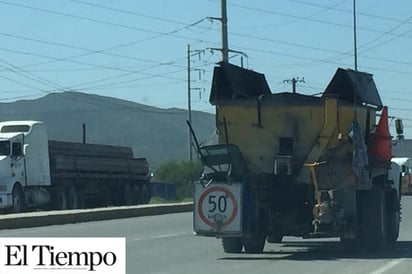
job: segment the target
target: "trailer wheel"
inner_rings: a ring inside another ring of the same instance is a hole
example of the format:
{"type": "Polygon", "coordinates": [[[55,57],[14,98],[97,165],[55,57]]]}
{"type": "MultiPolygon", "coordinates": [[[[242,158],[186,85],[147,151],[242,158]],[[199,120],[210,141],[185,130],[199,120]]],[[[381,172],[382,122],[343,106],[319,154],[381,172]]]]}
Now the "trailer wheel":
{"type": "Polygon", "coordinates": [[[76,209],[80,208],[80,199],[78,189],[73,185],[72,185],[68,188],[67,195],[67,208],[70,209],[76,209]]]}
{"type": "Polygon", "coordinates": [[[136,204],[137,205],[142,203],[141,195],[142,197],[140,186],[136,184],[133,187],[133,204],[136,204]]]}
{"type": "Polygon", "coordinates": [[[148,186],[146,185],[148,184],[144,184],[143,186],[142,184],[141,191],[141,203],[143,204],[147,204],[149,203],[151,198],[151,194],[148,186]]]}
{"type": "Polygon", "coordinates": [[[241,252],[243,247],[242,238],[238,237],[224,237],[226,238],[222,238],[222,243],[223,249],[225,253],[239,253],[241,252]]]}
{"type": "Polygon", "coordinates": [[[13,189],[12,193],[13,201],[13,206],[12,208],[14,213],[18,213],[22,212],[26,209],[26,205],[25,200],[24,193],[20,185],[18,184],[16,184],[13,189]]]}
{"type": "Polygon", "coordinates": [[[400,222],[400,211],[401,209],[400,202],[396,193],[396,191],[391,191],[387,193],[387,213],[386,211],[387,217],[387,241],[390,245],[391,244],[395,243],[399,236],[400,222]]]}
{"type": "Polygon", "coordinates": [[[133,197],[133,193],[132,188],[130,184],[126,184],[124,188],[123,196],[124,200],[124,204],[127,205],[132,205],[133,203],[134,198],[133,197]]]}
{"type": "Polygon", "coordinates": [[[386,202],[385,192],[382,186],[378,185],[374,185],[371,190],[367,191],[365,194],[361,211],[362,223],[361,222],[362,233],[362,237],[367,248],[372,249],[379,249],[385,246],[387,233],[386,202]]]}
{"type": "Polygon", "coordinates": [[[67,195],[66,188],[63,186],[59,187],[58,186],[55,190],[55,209],[62,210],[66,210],[68,207],[67,195]]]}

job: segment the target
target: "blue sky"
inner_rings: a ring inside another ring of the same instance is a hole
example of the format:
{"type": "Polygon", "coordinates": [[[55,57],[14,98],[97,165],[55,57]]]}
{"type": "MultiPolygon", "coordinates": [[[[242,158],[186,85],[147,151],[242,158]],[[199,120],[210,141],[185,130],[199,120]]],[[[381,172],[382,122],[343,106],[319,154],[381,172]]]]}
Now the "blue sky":
{"type": "MultiPolygon", "coordinates": [[[[5,102],[39,97],[51,92],[70,90],[115,97],[163,108],[187,108],[187,45],[191,44],[192,107],[197,110],[214,112],[208,101],[213,65],[222,59],[220,52],[212,49],[221,47],[220,22],[207,17],[220,17],[220,0],[35,0],[0,0],[0,84],[0,101],[5,102]]],[[[255,0],[227,0],[229,39],[229,48],[244,53],[243,62],[244,66],[265,74],[273,92],[291,90],[291,86],[283,81],[295,77],[304,78],[306,82],[298,84],[297,91],[304,94],[316,94],[322,92],[338,67],[354,68],[353,49],[352,0],[255,0]]],[[[389,114],[402,118],[410,139],[412,135],[412,121],[410,77],[412,73],[412,2],[408,0],[387,1],[357,0],[358,70],[372,73],[384,103],[390,107],[389,114]]],[[[242,57],[236,53],[230,53],[230,62],[240,65],[242,57]]]]}

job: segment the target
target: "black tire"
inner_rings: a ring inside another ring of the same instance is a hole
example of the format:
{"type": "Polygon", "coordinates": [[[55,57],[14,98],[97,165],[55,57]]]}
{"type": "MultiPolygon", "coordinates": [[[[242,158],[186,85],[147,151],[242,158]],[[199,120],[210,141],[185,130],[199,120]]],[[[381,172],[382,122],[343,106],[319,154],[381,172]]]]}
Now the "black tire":
{"type": "Polygon", "coordinates": [[[281,227],[279,226],[275,226],[277,227],[272,228],[270,233],[269,234],[267,238],[267,241],[270,243],[281,243],[283,239],[283,231],[281,227]]]}
{"type": "Polygon", "coordinates": [[[20,213],[25,211],[26,209],[26,204],[25,200],[24,193],[21,186],[18,184],[16,184],[13,189],[12,194],[12,198],[13,202],[12,211],[15,213],[20,213]]]}
{"type": "Polygon", "coordinates": [[[225,253],[241,253],[243,247],[242,238],[238,237],[228,237],[226,238],[222,238],[222,243],[223,249],[225,253]]]}
{"type": "Polygon", "coordinates": [[[80,197],[78,189],[73,185],[72,185],[68,188],[67,193],[67,208],[70,209],[79,209],[80,207],[80,197]]]}
{"type": "Polygon", "coordinates": [[[254,226],[254,228],[248,236],[244,238],[244,242],[245,252],[248,253],[262,253],[264,249],[266,241],[267,235],[267,231],[265,214],[262,211],[256,219],[256,222],[254,226]]]}
{"type": "Polygon", "coordinates": [[[387,241],[387,218],[386,201],[385,192],[383,187],[379,185],[374,185],[371,190],[366,192],[363,201],[363,205],[361,210],[362,226],[361,224],[362,232],[362,238],[366,247],[366,248],[375,250],[380,249],[384,247],[387,241]]]}
{"type": "Polygon", "coordinates": [[[58,210],[64,210],[68,209],[68,205],[67,192],[65,187],[61,186],[62,187],[57,187],[54,192],[55,194],[55,199],[54,208],[58,210]]]}
{"type": "Polygon", "coordinates": [[[151,197],[151,193],[149,188],[147,184],[143,184],[145,185],[142,185],[141,190],[141,203],[144,204],[148,204],[150,201],[151,197]]]}
{"type": "Polygon", "coordinates": [[[133,199],[134,201],[133,194],[132,188],[130,184],[126,184],[124,187],[123,196],[124,205],[133,205],[133,199]]]}
{"type": "Polygon", "coordinates": [[[269,243],[281,243],[283,239],[283,235],[279,233],[274,234],[270,235],[271,236],[267,238],[269,239],[267,239],[269,243]]]}
{"type": "Polygon", "coordinates": [[[133,204],[137,205],[142,203],[142,195],[141,190],[139,185],[135,184],[133,187],[133,204]]]}
{"type": "Polygon", "coordinates": [[[387,226],[387,242],[390,244],[394,244],[397,240],[399,236],[400,224],[400,213],[401,215],[400,209],[401,211],[400,202],[398,196],[395,191],[391,191],[387,192],[387,226]]]}
{"type": "Polygon", "coordinates": [[[264,249],[266,240],[266,237],[263,235],[257,235],[253,237],[249,237],[245,238],[244,245],[246,254],[247,253],[262,253],[264,249]]]}

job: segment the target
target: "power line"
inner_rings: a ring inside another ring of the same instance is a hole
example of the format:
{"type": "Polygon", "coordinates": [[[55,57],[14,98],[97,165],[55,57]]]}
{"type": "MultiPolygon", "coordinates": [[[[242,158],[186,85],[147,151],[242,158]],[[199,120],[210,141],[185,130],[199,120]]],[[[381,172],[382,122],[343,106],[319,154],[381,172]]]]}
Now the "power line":
{"type": "MultiPolygon", "coordinates": [[[[79,86],[81,86],[85,84],[85,83],[74,86],[79,90],[84,90],[97,89],[102,88],[113,87],[120,84],[124,84],[128,83],[135,82],[152,78],[156,77],[155,76],[151,77],[148,76],[148,77],[125,80],[107,84],[105,85],[99,85],[90,87],[82,88],[81,87],[77,88],[79,86]]],[[[181,69],[183,70],[178,70],[171,72],[163,74],[162,75],[163,78],[165,78],[165,75],[168,74],[172,74],[182,72],[187,70],[185,69],[181,69]]],[[[193,69],[197,69],[197,68],[209,65],[214,64],[214,62],[212,63],[204,63],[201,65],[193,67],[193,69]]],[[[95,83],[105,81],[105,79],[103,79],[101,80],[91,81],[95,83]]],[[[180,80],[180,82],[185,82],[188,80],[180,80]]]]}
{"type": "MultiPolygon", "coordinates": [[[[19,85],[27,87],[31,89],[37,90],[39,89],[35,87],[27,84],[25,83],[20,82],[11,78],[1,75],[0,74],[0,78],[2,78],[9,81],[19,85]]],[[[42,90],[40,91],[44,91],[46,90],[42,90]]]]}
{"type": "MultiPolygon", "coordinates": [[[[411,32],[412,30],[412,28],[394,37],[392,37],[386,40],[379,43],[380,44],[370,46],[368,47],[362,48],[361,51],[368,51],[372,49],[374,49],[390,42],[396,39],[403,37],[405,37],[407,33],[411,32]]],[[[412,16],[408,18],[407,18],[404,23],[402,23],[395,28],[397,28],[402,25],[409,22],[412,18],[412,16]]],[[[375,40],[373,41],[375,41],[383,37],[384,37],[384,35],[380,37],[379,37],[375,40]]]]}
{"type": "MultiPolygon", "coordinates": [[[[354,28],[350,25],[344,24],[327,21],[311,18],[305,18],[305,16],[302,16],[291,14],[275,11],[256,8],[251,7],[238,4],[231,3],[230,5],[236,7],[249,10],[252,10],[256,12],[267,14],[278,15],[286,17],[309,21],[319,23],[325,25],[330,25],[350,29],[354,28]]],[[[379,33],[381,34],[386,32],[379,30],[370,28],[362,27],[358,27],[359,30],[367,31],[370,32],[379,33]]],[[[412,36],[407,36],[405,37],[412,38],[412,36]]],[[[396,33],[392,34],[396,36],[396,33]]]]}
{"type": "MultiPolygon", "coordinates": [[[[324,49],[316,47],[311,47],[283,41],[277,41],[272,39],[256,37],[254,36],[241,33],[230,33],[235,35],[272,42],[298,47],[321,51],[328,52],[337,53],[337,56],[322,60],[328,63],[330,62],[327,60],[332,60],[342,56],[346,56],[352,54],[352,51],[348,52],[340,52],[328,49],[324,49]]],[[[387,35],[391,35],[395,37],[378,45],[373,48],[380,46],[400,37],[406,37],[411,38],[412,36],[407,35],[411,30],[401,33],[393,33],[399,26],[404,24],[409,23],[410,17],[405,20],[396,20],[400,25],[388,31],[381,31],[359,27],[357,28],[360,29],[376,32],[382,34],[377,38],[387,35]]],[[[278,12],[267,10],[259,9],[233,3],[229,5],[245,9],[256,11],[262,13],[274,14],[291,17],[295,18],[299,20],[305,20],[314,21],[306,17],[299,16],[278,12]]],[[[408,64],[409,66],[410,62],[396,61],[380,58],[367,56],[364,58],[372,59],[385,62],[408,64]]],[[[333,24],[335,23],[325,21],[313,20],[320,23],[327,24],[333,24]]],[[[352,26],[347,25],[337,24],[337,25],[352,29],[352,26]]],[[[326,6],[322,5],[321,7],[327,9],[334,9],[334,7],[326,6]]],[[[365,46],[369,43],[366,43],[360,47],[365,46]]],[[[367,50],[371,48],[365,49],[367,50]]]]}
{"type": "MultiPolygon", "coordinates": [[[[345,55],[346,53],[325,49],[314,47],[306,46],[294,43],[290,43],[283,41],[243,34],[244,33],[231,33],[229,34],[250,38],[278,43],[302,48],[317,50],[328,52],[336,53],[345,55]]],[[[17,4],[11,3],[4,1],[0,1],[0,3],[8,4],[17,6],[27,8],[38,10],[45,12],[56,13],[60,15],[68,16],[86,20],[89,19],[94,21],[94,19],[87,18],[48,10],[17,4]]],[[[232,4],[230,5],[250,10],[253,10],[265,13],[274,14],[279,14],[285,16],[291,16],[296,17],[301,20],[308,19],[305,17],[290,15],[278,12],[270,11],[254,8],[249,7],[237,4],[232,4]]],[[[87,50],[91,53],[100,53],[118,57],[135,59],[141,61],[147,61],[140,58],[136,58],[118,55],[116,54],[109,54],[99,51],[95,51],[77,47],[69,46],[70,48],[82,50],[87,50]]],[[[193,23],[185,26],[185,28],[196,25],[205,20],[205,18],[193,23]]],[[[163,35],[167,35],[180,30],[181,29],[168,33],[160,33],[144,29],[149,32],[163,35]]],[[[57,43],[50,42],[48,43],[61,46],[68,46],[57,43]]],[[[93,6],[98,6],[104,8],[109,8],[101,5],[89,4],[93,6]]],[[[85,4],[84,2],[75,0],[68,0],[71,1],[85,4]]],[[[128,12],[123,10],[117,9],[113,9],[119,12],[128,12]]],[[[384,34],[388,34],[388,32],[384,32],[378,31],[384,34]]],[[[346,25],[344,26],[352,28],[350,27],[352,26],[346,25]]],[[[178,22],[180,25],[185,23],[178,22]]],[[[322,22],[326,23],[330,24],[330,22],[322,22]]],[[[33,39],[31,40],[35,41],[38,39],[33,39]]],[[[41,40],[37,42],[45,42],[41,40]]],[[[133,14],[135,12],[129,12],[133,14]]],[[[155,17],[153,18],[160,19],[155,17]]],[[[117,46],[116,48],[121,47],[117,46]]],[[[143,15],[137,14],[141,16],[143,15]]]]}
{"type": "MultiPolygon", "coordinates": [[[[11,37],[18,39],[22,39],[35,42],[47,44],[79,50],[86,51],[89,53],[59,59],[57,60],[65,61],[65,60],[98,53],[116,57],[138,60],[140,61],[156,63],[155,61],[139,58],[114,54],[106,53],[105,51],[121,47],[132,44],[133,42],[113,47],[103,50],[94,50],[78,47],[60,43],[51,42],[33,38],[26,37],[10,34],[4,33],[0,33],[0,35],[11,37]]],[[[316,47],[305,46],[300,44],[293,43],[261,37],[254,36],[241,33],[235,33],[231,32],[230,34],[242,37],[264,41],[283,44],[300,48],[310,49],[325,52],[337,53],[339,57],[349,54],[346,52],[341,52],[334,50],[327,49],[316,47]]],[[[389,61],[384,59],[373,57],[365,57],[367,58],[371,58],[375,60],[379,60],[387,62],[396,63],[398,62],[394,61],[389,61]]],[[[325,61],[326,63],[330,63],[327,59],[319,61],[325,61]]],[[[312,60],[317,62],[320,60],[312,60]]],[[[194,23],[190,25],[197,24],[194,23]]],[[[197,21],[199,22],[203,20],[197,21]]]]}
{"type": "Polygon", "coordinates": [[[31,94],[22,96],[18,96],[5,98],[1,98],[0,101],[7,101],[14,100],[12,101],[18,100],[32,98],[34,96],[44,95],[42,94],[44,93],[35,93],[31,94]]]}
{"type": "Polygon", "coordinates": [[[125,25],[102,20],[85,17],[66,13],[30,6],[19,4],[9,2],[0,0],[0,4],[4,4],[36,11],[45,13],[57,15],[80,20],[107,25],[120,28],[132,30],[149,33],[158,35],[163,36],[165,35],[186,40],[191,38],[186,37],[177,35],[174,34],[183,29],[186,29],[206,20],[206,18],[202,19],[197,22],[193,24],[188,25],[181,29],[166,33],[160,32],[138,27],[125,25]]]}
{"type": "Polygon", "coordinates": [[[158,62],[152,60],[135,57],[119,55],[120,54],[116,54],[105,52],[112,49],[122,47],[120,46],[113,47],[105,50],[95,50],[66,44],[49,41],[23,36],[7,33],[0,32],[0,35],[5,37],[9,37],[22,40],[34,42],[44,44],[60,47],[88,52],[88,54],[84,54],[73,56],[66,58],[62,58],[62,62],[68,59],[74,59],[80,57],[86,56],[92,54],[101,54],[114,57],[122,58],[139,61],[150,63],[154,63],[158,64],[158,62]]]}
{"type": "MultiPolygon", "coordinates": [[[[259,49],[247,47],[240,47],[238,46],[239,49],[246,51],[258,52],[273,55],[301,60],[305,60],[314,63],[335,64],[335,65],[351,67],[351,64],[346,64],[339,62],[339,63],[335,61],[331,60],[323,59],[318,59],[310,57],[301,56],[285,53],[268,50],[259,49]]],[[[401,74],[410,75],[411,73],[412,72],[405,71],[401,71],[388,69],[375,67],[365,66],[363,66],[364,69],[368,69],[374,71],[382,71],[401,74]]],[[[379,59],[377,58],[373,58],[374,60],[379,59]]],[[[396,61],[391,61],[394,62],[396,61]]]]}
{"type": "Polygon", "coordinates": [[[66,0],[68,1],[84,5],[86,5],[116,12],[124,14],[132,15],[141,17],[146,18],[153,19],[164,22],[168,23],[172,23],[180,25],[189,25],[186,23],[170,19],[167,19],[163,17],[158,17],[132,11],[115,8],[110,7],[99,4],[91,3],[78,0],[66,0]]]}
{"type": "MultiPolygon", "coordinates": [[[[168,86],[180,84],[181,86],[182,82],[180,81],[170,81],[172,82],[158,83],[144,84],[140,84],[125,86],[115,86],[116,90],[121,89],[126,89],[142,87],[164,86],[168,87],[168,86]]],[[[112,90],[114,88],[111,86],[101,86],[99,87],[76,89],[77,91],[96,90],[96,89],[100,90],[104,90],[108,89],[112,90]]],[[[27,93],[33,91],[31,90],[0,90],[0,93],[27,93]]],[[[57,90],[50,90],[47,92],[54,92],[57,90]]]]}
{"type": "Polygon", "coordinates": [[[259,26],[259,28],[270,28],[283,26],[288,25],[305,20],[309,20],[310,19],[318,16],[321,14],[322,14],[339,6],[345,2],[349,1],[347,0],[343,0],[329,6],[324,6],[323,5],[322,10],[315,12],[309,15],[294,19],[288,22],[281,23],[275,24],[266,25],[262,26],[259,26]]]}
{"type": "Polygon", "coordinates": [[[21,76],[29,79],[35,82],[54,88],[64,88],[64,87],[60,85],[50,81],[47,79],[34,74],[26,71],[0,58],[0,62],[2,62],[8,65],[10,67],[1,66],[3,67],[7,70],[13,73],[17,74],[21,76]]]}
{"type": "MultiPolygon", "coordinates": [[[[151,77],[158,77],[175,80],[186,81],[183,79],[177,78],[164,75],[160,74],[154,74],[141,72],[137,70],[131,70],[118,67],[117,67],[95,64],[84,62],[72,60],[64,60],[64,62],[85,65],[99,68],[103,68],[111,70],[127,72],[132,73],[145,75],[151,77]]],[[[45,58],[60,61],[60,58],[52,57],[44,55],[36,54],[33,53],[14,50],[2,48],[0,48],[0,51],[4,51],[22,54],[32,56],[45,58]]],[[[177,71],[179,72],[183,70],[185,70],[184,69],[177,71]]],[[[176,73],[176,71],[172,72],[172,73],[176,73]]]]}
{"type": "MultiPolygon", "coordinates": [[[[288,45],[292,45],[297,47],[309,49],[316,50],[324,52],[327,51],[340,54],[345,54],[337,51],[333,51],[316,47],[312,47],[304,46],[299,44],[289,43],[281,41],[277,41],[272,39],[268,39],[261,37],[257,37],[249,35],[246,35],[238,33],[234,33],[234,35],[238,35],[242,37],[252,38],[254,39],[267,41],[275,43],[283,43],[288,45]]],[[[86,54],[90,54],[98,53],[101,51],[96,51],[82,48],[74,47],[76,49],[90,51],[86,54]]],[[[305,59],[300,56],[286,55],[287,54],[278,53],[277,55],[283,56],[287,56],[299,59],[305,59]]],[[[53,58],[52,60],[56,61],[60,60],[61,61],[66,60],[66,58],[53,58]]],[[[307,58],[306,59],[311,61],[314,62],[319,62],[319,59],[307,58]]],[[[109,67],[105,66],[104,67],[100,66],[100,68],[109,69],[114,69],[113,67],[109,67]]],[[[130,74],[139,73],[135,71],[132,72],[129,70],[121,70],[130,72],[130,74]]],[[[160,77],[162,76],[152,74],[151,77],[160,77]]],[[[76,62],[80,64],[91,65],[86,63],[82,62],[76,62]]],[[[332,63],[334,62],[329,62],[325,61],[325,63],[332,63]]],[[[390,71],[398,73],[400,71],[390,71]]],[[[395,63],[395,60],[390,62],[395,63]]],[[[116,78],[122,76],[115,76],[116,78]]],[[[59,44],[60,47],[63,44],[59,44]]],[[[380,58],[374,58],[375,60],[380,58]]],[[[152,61],[150,60],[144,60],[147,61],[152,61]]],[[[408,73],[406,72],[400,72],[403,73],[408,73]]],[[[114,55],[118,57],[120,56],[116,55],[114,55]]],[[[389,71],[384,69],[383,69],[385,71],[389,71]]],[[[47,41],[42,41],[45,42],[49,42],[47,41]]],[[[33,40],[37,40],[39,39],[35,39],[33,40]]],[[[270,54],[274,54],[273,52],[270,54]]],[[[68,58],[72,58],[74,57],[70,57],[68,58]]],[[[164,64],[160,64],[158,65],[162,65],[164,64]]],[[[138,59],[141,60],[141,58],[138,59]]],[[[184,79],[179,79],[182,80],[184,79]]]]}
{"type": "MultiPolygon", "coordinates": [[[[403,21],[395,18],[391,18],[377,15],[357,11],[357,14],[363,16],[371,18],[383,20],[393,22],[401,22],[403,21]]],[[[290,1],[301,4],[310,6],[323,8],[327,8],[329,6],[327,6],[320,4],[309,2],[298,0],[288,0],[290,1]]],[[[353,11],[334,7],[330,9],[332,9],[336,11],[352,14],[353,11]]]]}

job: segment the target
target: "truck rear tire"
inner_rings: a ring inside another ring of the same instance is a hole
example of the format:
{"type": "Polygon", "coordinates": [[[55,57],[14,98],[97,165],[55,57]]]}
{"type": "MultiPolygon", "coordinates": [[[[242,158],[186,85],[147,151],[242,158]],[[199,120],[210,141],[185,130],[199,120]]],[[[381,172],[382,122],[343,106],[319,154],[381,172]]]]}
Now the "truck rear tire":
{"type": "Polygon", "coordinates": [[[280,225],[273,226],[267,238],[267,241],[270,243],[281,243],[284,235],[283,234],[283,230],[280,225]]]}
{"type": "Polygon", "coordinates": [[[266,240],[266,236],[260,235],[256,235],[256,236],[248,238],[245,239],[244,244],[246,253],[262,253],[264,249],[266,240]]]}
{"type": "Polygon", "coordinates": [[[141,196],[142,196],[141,194],[141,190],[139,185],[135,184],[133,187],[133,204],[137,205],[142,203],[141,196]]]}
{"type": "Polygon", "coordinates": [[[246,253],[262,253],[264,249],[267,237],[266,216],[263,211],[262,211],[256,219],[256,224],[255,222],[254,227],[249,236],[244,238],[244,245],[246,253]]]}
{"type": "Polygon", "coordinates": [[[67,192],[65,187],[64,186],[60,186],[55,189],[55,203],[54,205],[55,209],[60,210],[64,210],[68,209],[67,192]]]}
{"type": "Polygon", "coordinates": [[[68,188],[67,195],[67,208],[70,209],[76,209],[80,208],[80,199],[78,189],[73,185],[72,185],[68,188]]]}
{"type": "Polygon", "coordinates": [[[387,221],[387,242],[390,244],[394,244],[397,240],[399,236],[400,224],[400,218],[401,210],[400,201],[396,192],[397,191],[391,191],[387,192],[387,213],[386,211],[387,217],[386,215],[387,221]]]}
{"type": "Polygon", "coordinates": [[[385,192],[383,186],[378,185],[374,185],[371,190],[366,192],[363,201],[363,205],[361,209],[362,225],[361,224],[362,232],[362,237],[364,241],[365,245],[368,249],[380,249],[384,247],[386,243],[387,227],[387,216],[386,201],[385,192]]]}
{"type": "Polygon", "coordinates": [[[133,200],[134,200],[132,188],[130,184],[125,184],[123,193],[124,203],[126,205],[133,205],[133,200]]]}
{"type": "Polygon", "coordinates": [[[273,234],[268,237],[267,241],[270,243],[281,243],[283,239],[283,235],[279,233],[275,233],[277,234],[273,234]]]}
{"type": "Polygon", "coordinates": [[[242,238],[238,237],[224,237],[226,238],[222,238],[222,243],[223,249],[225,253],[241,253],[243,247],[242,238]]]}
{"type": "Polygon", "coordinates": [[[151,198],[151,194],[148,186],[146,185],[148,184],[144,184],[143,186],[142,184],[141,191],[141,203],[143,204],[147,204],[149,203],[151,198]]]}
{"type": "Polygon", "coordinates": [[[18,184],[16,184],[13,189],[12,193],[13,201],[13,205],[12,209],[14,213],[19,213],[25,211],[26,207],[24,193],[21,186],[18,184]]]}

